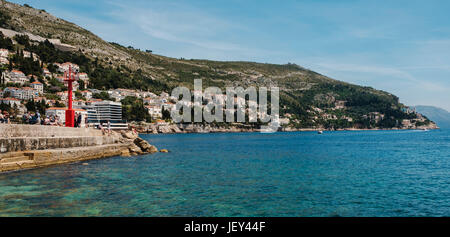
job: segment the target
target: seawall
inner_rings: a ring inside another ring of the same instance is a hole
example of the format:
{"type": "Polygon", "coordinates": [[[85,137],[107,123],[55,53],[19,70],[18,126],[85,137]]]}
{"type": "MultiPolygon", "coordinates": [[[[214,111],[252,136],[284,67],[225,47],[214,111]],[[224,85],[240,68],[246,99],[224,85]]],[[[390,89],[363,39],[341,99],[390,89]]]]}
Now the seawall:
{"type": "Polygon", "coordinates": [[[122,131],[121,133],[114,132],[110,134],[104,134],[101,130],[86,128],[74,128],[32,125],[0,124],[0,172],[14,171],[18,170],[36,168],[60,164],[76,162],[121,155],[126,156],[138,154],[152,153],[157,151],[157,149],[141,139],[131,132],[122,131]]]}

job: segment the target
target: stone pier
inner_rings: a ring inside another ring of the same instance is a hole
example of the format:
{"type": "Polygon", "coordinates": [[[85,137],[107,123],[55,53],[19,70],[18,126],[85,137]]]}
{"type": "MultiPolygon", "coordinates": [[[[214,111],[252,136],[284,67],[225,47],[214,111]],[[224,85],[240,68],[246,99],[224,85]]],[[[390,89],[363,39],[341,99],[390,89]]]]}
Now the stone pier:
{"type": "Polygon", "coordinates": [[[74,128],[49,126],[0,124],[0,172],[12,171],[24,169],[43,167],[52,165],[76,162],[107,157],[130,154],[130,147],[134,146],[134,138],[124,138],[121,133],[113,133],[109,135],[104,135],[101,130],[86,128],[74,128]]]}

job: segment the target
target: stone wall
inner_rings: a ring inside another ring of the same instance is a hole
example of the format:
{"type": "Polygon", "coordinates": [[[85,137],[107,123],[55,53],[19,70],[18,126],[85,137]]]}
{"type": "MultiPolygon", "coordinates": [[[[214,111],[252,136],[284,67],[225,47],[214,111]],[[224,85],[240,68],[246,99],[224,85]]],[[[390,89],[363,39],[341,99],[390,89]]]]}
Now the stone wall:
{"type": "Polygon", "coordinates": [[[75,128],[52,126],[29,125],[7,124],[0,124],[0,138],[23,137],[65,137],[88,136],[102,136],[102,132],[98,129],[86,128],[75,128]]]}
{"type": "Polygon", "coordinates": [[[21,151],[38,150],[63,148],[78,147],[95,146],[118,143],[120,138],[117,136],[104,136],[101,130],[89,128],[75,128],[51,126],[29,125],[5,124],[0,124],[0,153],[21,151]]]}
{"type": "Polygon", "coordinates": [[[22,125],[0,124],[0,172],[13,171],[81,161],[121,155],[123,156],[138,155],[157,152],[157,148],[151,145],[146,141],[138,137],[136,133],[129,131],[114,132],[104,135],[101,130],[82,128],[74,128],[32,125],[22,125]]]}
{"type": "Polygon", "coordinates": [[[95,146],[118,143],[119,139],[114,136],[80,136],[76,137],[20,137],[4,138],[0,138],[0,153],[22,151],[37,150],[54,149],[61,148],[80,147],[95,146]]]}
{"type": "Polygon", "coordinates": [[[83,161],[102,158],[129,154],[129,144],[110,144],[108,145],[82,147],[59,149],[54,149],[19,152],[12,152],[0,154],[0,172],[4,172],[36,168],[49,166],[83,161]]]}

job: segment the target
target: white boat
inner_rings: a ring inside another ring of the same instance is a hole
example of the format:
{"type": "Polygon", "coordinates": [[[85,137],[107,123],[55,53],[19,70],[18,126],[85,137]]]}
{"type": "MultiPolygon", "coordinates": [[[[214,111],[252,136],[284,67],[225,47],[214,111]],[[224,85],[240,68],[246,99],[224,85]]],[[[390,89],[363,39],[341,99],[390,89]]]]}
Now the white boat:
{"type": "Polygon", "coordinates": [[[323,134],[323,131],[318,131],[318,134],[323,134]]]}

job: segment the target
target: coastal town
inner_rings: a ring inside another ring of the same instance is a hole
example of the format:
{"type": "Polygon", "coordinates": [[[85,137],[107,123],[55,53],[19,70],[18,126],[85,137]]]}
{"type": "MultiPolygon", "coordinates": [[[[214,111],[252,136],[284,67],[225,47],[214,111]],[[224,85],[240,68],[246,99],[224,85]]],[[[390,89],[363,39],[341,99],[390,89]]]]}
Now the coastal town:
{"type": "MultiPolygon", "coordinates": [[[[3,106],[1,122],[7,122],[18,123],[25,122],[27,116],[34,116],[39,113],[40,118],[33,123],[44,124],[46,119],[52,118],[54,124],[64,125],[65,121],[64,113],[67,108],[68,98],[68,91],[60,91],[52,93],[47,90],[50,81],[55,80],[66,88],[67,84],[63,75],[71,68],[77,72],[77,81],[74,82],[72,98],[74,108],[82,117],[80,126],[84,126],[88,123],[96,123],[107,120],[118,126],[122,123],[126,123],[122,118],[122,106],[121,101],[127,97],[134,97],[142,100],[149,115],[156,121],[162,122],[163,114],[164,110],[170,111],[175,108],[176,98],[170,97],[168,93],[164,92],[158,95],[149,91],[143,91],[128,89],[112,89],[103,91],[101,90],[88,88],[89,84],[89,78],[87,74],[83,72],[79,72],[79,66],[71,62],[51,64],[58,70],[52,74],[47,68],[47,66],[43,66],[42,71],[43,77],[39,78],[32,74],[26,75],[18,69],[4,70],[1,75],[0,102],[3,106]],[[41,105],[41,111],[34,110],[27,104],[32,104],[41,105]],[[116,113],[101,113],[106,110],[109,111],[116,111],[116,113]],[[105,96],[108,99],[100,99],[105,96]]],[[[4,49],[0,49],[2,67],[9,65],[9,58],[15,53],[4,49]]],[[[23,50],[24,57],[29,57],[33,56],[33,60],[39,61],[39,56],[23,50]]]]}
{"type": "MultiPolygon", "coordinates": [[[[78,127],[92,127],[107,126],[113,129],[128,129],[131,122],[140,132],[159,133],[202,132],[230,132],[257,131],[261,124],[258,120],[263,114],[251,114],[245,106],[245,101],[239,101],[240,98],[234,98],[234,103],[245,107],[231,108],[222,107],[222,111],[214,111],[224,114],[235,114],[238,109],[243,110],[249,120],[258,121],[255,125],[245,120],[228,124],[223,123],[205,124],[194,124],[190,122],[176,125],[171,118],[171,112],[176,109],[177,103],[190,108],[199,106],[208,111],[207,102],[181,101],[170,95],[168,90],[162,90],[122,88],[115,86],[100,86],[98,82],[104,79],[89,68],[91,64],[98,64],[97,59],[93,62],[88,59],[74,46],[62,43],[59,39],[48,39],[28,33],[22,33],[6,29],[0,28],[0,123],[6,123],[66,126],[65,112],[68,108],[69,94],[72,94],[71,99],[76,118],[75,122],[78,127]],[[70,69],[75,73],[75,80],[71,86],[73,93],[68,92],[68,82],[64,76],[70,69]],[[83,63],[83,66],[66,59],[72,59],[83,63]],[[96,76],[94,82],[92,76],[96,76]]],[[[281,103],[279,121],[280,131],[381,129],[420,129],[438,127],[414,109],[405,106],[399,109],[403,112],[389,115],[379,111],[352,112],[356,106],[351,106],[353,102],[339,99],[335,94],[315,94],[314,102],[302,112],[281,103]],[[299,113],[306,113],[306,116],[299,116],[299,113]],[[392,115],[400,115],[401,120],[392,115]]],[[[211,94],[210,99],[223,105],[228,98],[223,94],[211,94]]],[[[106,68],[106,77],[111,71],[110,67],[106,68]]]]}
{"type": "MultiPolygon", "coordinates": [[[[77,81],[74,82],[72,98],[75,111],[80,117],[78,126],[89,127],[109,122],[113,124],[114,128],[127,128],[127,121],[122,118],[122,105],[121,101],[128,97],[132,97],[142,100],[146,111],[152,120],[146,122],[166,125],[171,122],[170,111],[175,109],[178,98],[170,96],[167,92],[163,92],[159,95],[150,91],[145,91],[121,88],[105,90],[89,88],[89,76],[83,72],[79,72],[79,65],[69,62],[52,64],[58,70],[52,74],[45,65],[42,69],[43,79],[33,75],[25,75],[22,71],[15,69],[3,71],[1,75],[0,100],[3,109],[0,114],[0,123],[19,123],[63,126],[65,122],[64,114],[68,104],[68,91],[60,91],[53,93],[46,90],[52,79],[68,87],[63,75],[71,68],[77,72],[77,81]],[[40,105],[40,110],[31,107],[27,104],[40,105]]],[[[339,116],[338,111],[346,108],[346,101],[335,101],[335,106],[328,111],[315,107],[308,111],[315,120],[345,120],[352,123],[354,118],[347,116],[339,116]]],[[[417,115],[417,118],[412,121],[408,119],[402,120],[401,127],[405,129],[416,129],[415,122],[424,123],[428,120],[413,109],[406,108],[405,113],[417,115]]],[[[2,67],[9,65],[9,58],[15,53],[1,48],[0,61],[2,67]]],[[[378,124],[385,115],[378,112],[371,112],[363,117],[378,124]]],[[[287,112],[280,120],[281,125],[288,125],[292,122],[299,122],[287,112]]],[[[33,60],[39,61],[39,56],[23,50],[24,57],[33,57],[33,60]]],[[[227,99],[226,95],[213,95],[213,98],[223,102],[227,99]]],[[[188,103],[187,106],[194,106],[194,103],[188,103]]],[[[287,127],[287,131],[296,129],[287,127]]],[[[226,113],[231,111],[222,111],[226,113]]]]}

